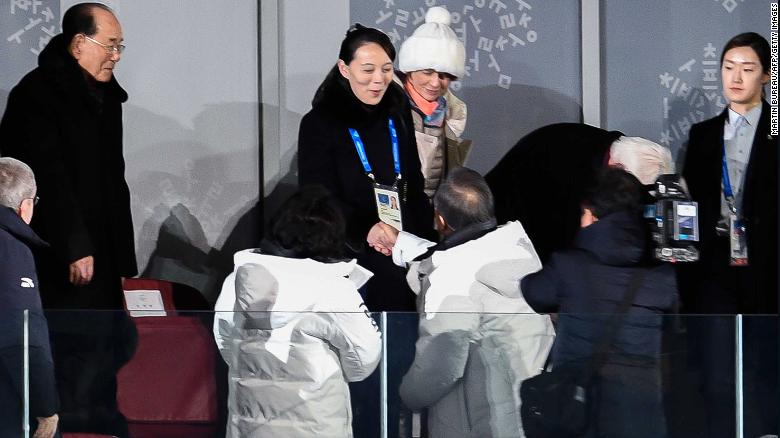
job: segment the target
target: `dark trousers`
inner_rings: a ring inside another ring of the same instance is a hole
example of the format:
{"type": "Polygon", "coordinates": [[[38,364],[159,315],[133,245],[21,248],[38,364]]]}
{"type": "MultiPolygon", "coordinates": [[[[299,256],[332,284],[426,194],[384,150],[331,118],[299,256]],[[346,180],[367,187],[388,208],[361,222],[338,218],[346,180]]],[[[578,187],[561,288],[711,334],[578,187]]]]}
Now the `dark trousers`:
{"type": "Polygon", "coordinates": [[[373,273],[373,277],[362,287],[360,291],[366,305],[371,312],[416,312],[416,296],[409,287],[406,280],[406,270],[394,264],[391,258],[368,248],[369,249],[358,257],[358,263],[373,273]]]}
{"type": "MultiPolygon", "coordinates": [[[[357,258],[360,265],[371,271],[374,275],[360,291],[367,306],[379,323],[380,312],[387,312],[387,331],[382,333],[387,342],[387,351],[383,352],[387,363],[388,377],[387,394],[388,436],[393,438],[411,436],[411,412],[403,406],[399,394],[401,379],[410,367],[414,357],[414,345],[417,339],[418,316],[415,303],[416,297],[407,284],[404,269],[394,265],[391,258],[369,248],[357,258]]],[[[379,368],[366,381],[350,383],[350,389],[354,417],[353,428],[354,437],[380,437],[381,414],[380,373],[379,368]]]]}
{"type": "MultiPolygon", "coordinates": [[[[48,356],[48,348],[31,346],[27,354],[21,346],[0,347],[0,437],[23,437],[22,421],[24,413],[23,385],[22,380],[24,376],[23,364],[25,359],[25,353],[29,361],[28,375],[31,383],[53,383],[47,376],[50,371],[50,367],[43,363],[48,356]]],[[[52,398],[49,394],[36,393],[34,388],[30,386],[30,399],[28,424],[30,428],[30,437],[34,434],[38,426],[38,421],[35,414],[36,397],[52,398]]],[[[60,438],[59,427],[54,438],[60,438]]],[[[20,334],[23,328],[18,327],[20,334]]],[[[48,388],[54,385],[44,385],[48,388]]]]}
{"type": "MultiPolygon", "coordinates": [[[[709,437],[734,437],[736,432],[736,384],[737,380],[736,357],[736,316],[713,316],[699,317],[691,325],[692,351],[700,379],[700,388],[705,405],[709,437]]],[[[742,353],[743,415],[745,435],[751,437],[778,433],[778,375],[777,316],[755,316],[745,315],[743,319],[742,353]]]]}
{"type": "Polygon", "coordinates": [[[592,419],[586,438],[663,438],[667,436],[661,389],[660,369],[656,366],[635,366],[611,364],[604,364],[594,386],[592,419]],[[637,415],[641,415],[641,421],[637,421],[637,415]]]}
{"type": "Polygon", "coordinates": [[[127,422],[117,406],[117,372],[131,357],[137,343],[137,333],[133,324],[124,311],[61,311],[49,313],[52,350],[55,368],[55,376],[60,397],[60,429],[66,432],[87,432],[109,434],[121,437],[128,437],[127,422]],[[86,322],[90,326],[90,330],[74,330],[67,322],[74,319],[80,320],[79,328],[86,322]]]}
{"type": "MultiPolygon", "coordinates": [[[[734,437],[736,432],[736,318],[735,314],[746,312],[745,296],[759,288],[751,268],[729,266],[728,251],[728,241],[724,239],[719,243],[717,256],[707,259],[697,296],[695,311],[704,315],[690,318],[691,353],[701,379],[700,387],[705,404],[709,437],[734,437]]],[[[743,315],[743,331],[742,335],[744,424],[745,436],[758,436],[778,433],[778,321],[777,316],[748,315],[743,315]]]]}
{"type": "MultiPolygon", "coordinates": [[[[388,437],[411,437],[411,426],[412,412],[404,406],[400,399],[399,390],[402,378],[408,370],[414,358],[414,345],[417,339],[418,323],[418,315],[414,313],[392,313],[387,313],[387,329],[383,334],[387,340],[387,351],[383,352],[387,365],[387,411],[388,437]]],[[[354,419],[353,424],[353,433],[355,437],[370,438],[381,436],[381,364],[376,371],[364,381],[350,383],[350,391],[354,419]]]]}
{"type": "Polygon", "coordinates": [[[94,275],[90,283],[83,286],[74,286],[68,281],[67,265],[43,258],[38,266],[42,298],[48,321],[56,381],[60,398],[60,429],[64,432],[87,432],[107,434],[122,437],[128,436],[126,420],[119,410],[116,402],[117,388],[116,375],[119,369],[131,359],[137,344],[137,330],[124,309],[121,278],[107,259],[98,253],[95,257],[94,275]]]}

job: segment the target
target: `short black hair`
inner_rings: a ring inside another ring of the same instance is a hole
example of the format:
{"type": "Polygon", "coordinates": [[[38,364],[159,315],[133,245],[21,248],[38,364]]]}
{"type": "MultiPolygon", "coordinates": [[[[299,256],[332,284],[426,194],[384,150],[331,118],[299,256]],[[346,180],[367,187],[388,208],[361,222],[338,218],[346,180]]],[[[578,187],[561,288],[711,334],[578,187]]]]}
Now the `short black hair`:
{"type": "Polygon", "coordinates": [[[722,50],[720,63],[723,64],[725,53],[734,48],[741,47],[750,47],[756,54],[760,61],[763,73],[768,74],[770,69],[770,47],[768,42],[764,37],[757,33],[753,32],[746,32],[735,36],[729,40],[722,50]]]}
{"type": "Polygon", "coordinates": [[[79,3],[69,8],[65,13],[63,17],[62,28],[65,40],[69,42],[78,34],[84,34],[88,36],[94,36],[97,32],[97,26],[94,17],[93,10],[96,8],[102,9],[113,14],[112,9],[101,3],[79,3]]]}
{"type": "Polygon", "coordinates": [[[610,166],[598,172],[595,185],[588,191],[583,202],[583,207],[590,209],[594,216],[601,218],[613,213],[622,212],[640,213],[644,191],[643,185],[635,176],[621,168],[610,166]]]}
{"type": "Polygon", "coordinates": [[[377,29],[364,26],[356,22],[347,32],[345,37],[340,46],[339,59],[348,65],[353,59],[356,51],[364,45],[372,43],[378,44],[386,53],[393,62],[396,56],[396,51],[389,37],[383,32],[377,29]]]}
{"type": "Polygon", "coordinates": [[[451,170],[434,195],[434,207],[452,229],[456,230],[469,225],[486,222],[495,218],[493,195],[484,179],[477,171],[464,167],[456,167],[451,170]]]}
{"type": "Polygon", "coordinates": [[[320,261],[332,261],[344,258],[346,227],[345,220],[335,200],[325,188],[319,185],[310,185],[303,187],[284,202],[269,224],[270,231],[269,240],[296,258],[310,258],[320,261]]]}

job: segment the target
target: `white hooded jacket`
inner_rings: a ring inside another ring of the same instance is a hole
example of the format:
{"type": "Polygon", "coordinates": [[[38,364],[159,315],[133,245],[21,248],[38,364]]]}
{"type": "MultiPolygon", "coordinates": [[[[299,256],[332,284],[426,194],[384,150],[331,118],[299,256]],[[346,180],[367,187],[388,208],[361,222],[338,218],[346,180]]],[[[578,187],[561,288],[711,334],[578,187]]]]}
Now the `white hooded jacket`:
{"type": "MultiPolygon", "coordinates": [[[[404,378],[400,390],[401,398],[408,407],[415,410],[428,407],[429,434],[432,438],[477,437],[523,437],[520,410],[519,387],[521,382],[541,371],[554,340],[554,330],[549,316],[536,314],[524,300],[518,287],[520,278],[541,268],[541,263],[520,222],[510,222],[478,238],[444,250],[436,251],[426,260],[412,263],[407,278],[412,289],[419,292],[418,305],[421,314],[414,362],[404,378]]],[[[421,240],[409,246],[408,256],[420,253],[427,244],[421,240]]]]}
{"type": "Polygon", "coordinates": [[[226,279],[215,307],[214,335],[222,356],[229,366],[228,437],[352,437],[352,417],[347,382],[365,379],[375,368],[381,356],[381,335],[357,290],[372,274],[354,262],[323,263],[308,259],[295,259],[265,255],[246,250],[234,254],[235,270],[226,279]]]}

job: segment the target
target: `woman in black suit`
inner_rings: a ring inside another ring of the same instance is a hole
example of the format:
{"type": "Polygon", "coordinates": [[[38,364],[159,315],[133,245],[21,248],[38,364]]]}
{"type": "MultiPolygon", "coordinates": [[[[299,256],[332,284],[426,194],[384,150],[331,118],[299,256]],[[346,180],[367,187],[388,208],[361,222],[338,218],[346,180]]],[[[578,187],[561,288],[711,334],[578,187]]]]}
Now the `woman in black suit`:
{"type": "MultiPolygon", "coordinates": [[[[681,270],[680,283],[687,312],[707,314],[777,314],[778,216],[777,139],[770,134],[770,107],[763,98],[763,88],[769,79],[769,43],[761,36],[753,32],[737,35],[729,41],[722,52],[721,67],[723,91],[730,105],[719,115],[691,127],[682,175],[686,179],[692,198],[699,204],[700,261],[681,270]],[[742,242],[732,246],[732,232],[742,242]],[[739,252],[746,246],[746,255],[739,252]]],[[[777,317],[745,317],[744,336],[746,437],[777,433],[777,317]]],[[[734,436],[734,318],[711,316],[694,324],[698,357],[702,364],[703,389],[711,436],[734,436]]]]}

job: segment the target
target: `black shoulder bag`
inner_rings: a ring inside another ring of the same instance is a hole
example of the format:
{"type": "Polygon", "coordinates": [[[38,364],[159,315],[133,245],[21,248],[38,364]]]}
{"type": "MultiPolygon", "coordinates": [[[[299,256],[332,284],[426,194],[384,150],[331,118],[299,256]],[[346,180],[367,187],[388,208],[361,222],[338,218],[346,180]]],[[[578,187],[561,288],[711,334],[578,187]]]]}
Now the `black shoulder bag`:
{"type": "Polygon", "coordinates": [[[640,268],[635,271],[630,280],[629,288],[615,314],[610,317],[608,326],[587,367],[578,366],[570,364],[559,366],[523,381],[520,388],[521,408],[521,417],[525,436],[529,438],[565,438],[581,436],[586,432],[590,414],[590,398],[593,379],[603,365],[623,318],[632,304],[645,275],[645,270],[640,268]]]}

